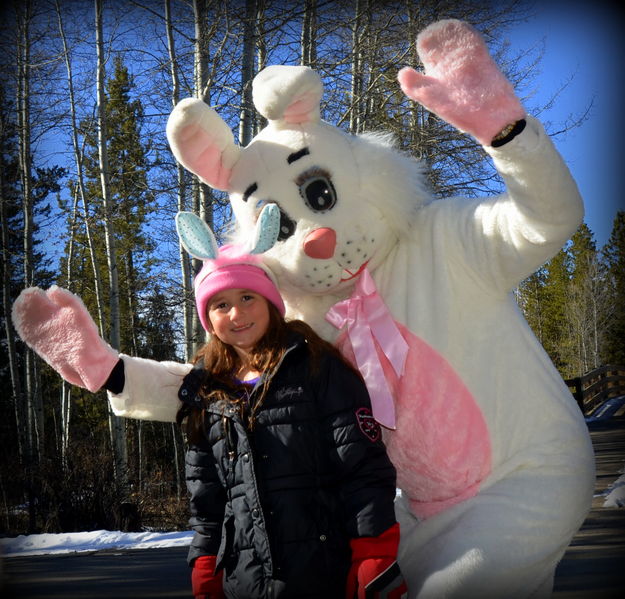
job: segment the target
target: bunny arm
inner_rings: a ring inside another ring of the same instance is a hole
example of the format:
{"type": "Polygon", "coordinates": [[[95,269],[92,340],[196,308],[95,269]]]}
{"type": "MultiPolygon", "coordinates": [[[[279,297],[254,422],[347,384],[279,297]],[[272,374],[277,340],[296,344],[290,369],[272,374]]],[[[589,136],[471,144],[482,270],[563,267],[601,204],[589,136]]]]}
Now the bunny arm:
{"type": "Polygon", "coordinates": [[[409,67],[399,70],[398,79],[402,90],[406,95],[460,130],[472,134],[482,145],[489,146],[495,137],[507,127],[526,117],[525,111],[517,98],[511,85],[493,61],[481,36],[474,28],[463,22],[451,19],[435,22],[417,36],[417,51],[426,71],[424,75],[409,67]]]}
{"type": "Polygon", "coordinates": [[[423,213],[433,220],[427,226],[432,230],[440,231],[443,226],[446,234],[439,234],[440,242],[437,246],[439,255],[452,251],[453,262],[460,260],[463,265],[461,271],[493,293],[507,294],[557,252],[582,222],[584,211],[583,202],[575,181],[548,134],[535,118],[528,116],[525,130],[502,148],[485,147],[507,188],[503,194],[484,198],[449,198],[442,202],[432,202],[423,213]]]}
{"type": "Polygon", "coordinates": [[[53,286],[46,291],[36,287],[24,289],[13,304],[12,320],[16,330],[21,339],[65,380],[70,383],[94,392],[100,390],[119,359],[118,353],[99,336],[98,329],[80,298],[68,291],[57,286],[53,286]]]}
{"type": "Polygon", "coordinates": [[[136,419],[166,422],[175,422],[177,412],[181,404],[178,398],[178,393],[184,378],[193,367],[191,364],[168,361],[157,361],[120,354],[124,368],[124,386],[121,393],[108,392],[109,402],[114,413],[118,416],[136,419]]]}

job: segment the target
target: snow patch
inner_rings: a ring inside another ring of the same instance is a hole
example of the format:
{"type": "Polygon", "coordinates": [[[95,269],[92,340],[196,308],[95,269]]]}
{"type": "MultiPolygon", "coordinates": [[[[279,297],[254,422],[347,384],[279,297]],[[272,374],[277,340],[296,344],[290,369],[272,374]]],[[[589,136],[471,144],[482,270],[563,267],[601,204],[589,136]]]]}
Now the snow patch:
{"type": "Polygon", "coordinates": [[[14,538],[0,538],[0,555],[5,557],[86,552],[110,549],[143,549],[186,546],[190,545],[193,535],[193,531],[171,532],[155,532],[125,533],[117,531],[97,530],[98,531],[48,534],[20,535],[14,538]]]}

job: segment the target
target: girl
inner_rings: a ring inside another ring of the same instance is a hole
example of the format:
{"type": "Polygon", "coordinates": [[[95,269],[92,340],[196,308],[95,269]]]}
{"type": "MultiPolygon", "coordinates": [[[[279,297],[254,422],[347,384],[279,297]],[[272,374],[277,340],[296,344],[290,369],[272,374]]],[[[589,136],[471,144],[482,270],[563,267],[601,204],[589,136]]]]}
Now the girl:
{"type": "Polygon", "coordinates": [[[302,321],[284,321],[285,308],[275,284],[258,257],[230,245],[218,250],[215,245],[195,280],[195,299],[201,323],[211,338],[195,357],[193,369],[124,356],[120,359],[97,335],[97,330],[78,298],[61,289],[24,291],[14,306],[13,317],[20,336],[69,381],[94,390],[104,384],[116,412],[136,417],[156,418],[159,407],[150,407],[148,390],[168,394],[159,377],[164,369],[179,383],[177,420],[187,434],[186,477],[191,499],[191,525],[195,532],[188,558],[192,571],[193,594],[196,598],[223,597],[246,599],[270,597],[362,598],[367,593],[399,588],[402,579],[395,561],[400,531],[394,515],[395,473],[381,440],[380,427],[372,418],[369,397],[359,373],[302,321]],[[68,351],[52,354],[45,342],[51,339],[54,319],[64,334],[70,325],[73,346],[90,351],[89,364],[67,364],[68,351]],[[59,314],[41,305],[44,300],[59,306],[59,314]],[[94,331],[102,355],[94,355],[94,331]],[[66,317],[69,305],[74,316],[66,317]]]}

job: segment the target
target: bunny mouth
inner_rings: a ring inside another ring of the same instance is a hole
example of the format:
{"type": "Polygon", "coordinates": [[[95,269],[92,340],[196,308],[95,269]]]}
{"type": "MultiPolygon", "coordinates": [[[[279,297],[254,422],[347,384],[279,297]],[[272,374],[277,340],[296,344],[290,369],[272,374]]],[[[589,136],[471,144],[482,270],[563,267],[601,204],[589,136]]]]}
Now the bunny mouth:
{"type": "Polygon", "coordinates": [[[350,276],[342,278],[341,278],[340,282],[344,282],[349,281],[359,276],[362,272],[367,266],[369,262],[369,260],[367,260],[367,261],[363,263],[357,271],[353,273],[350,271],[346,269],[343,270],[350,276]]]}

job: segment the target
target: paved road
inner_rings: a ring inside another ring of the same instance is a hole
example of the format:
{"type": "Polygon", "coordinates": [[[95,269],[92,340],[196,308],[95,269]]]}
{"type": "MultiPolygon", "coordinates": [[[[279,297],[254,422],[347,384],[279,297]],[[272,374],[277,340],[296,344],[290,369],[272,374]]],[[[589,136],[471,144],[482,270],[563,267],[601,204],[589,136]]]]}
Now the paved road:
{"type": "Polygon", "coordinates": [[[58,556],[14,557],[5,559],[2,565],[5,586],[0,589],[0,596],[4,599],[132,599],[136,598],[147,599],[191,599],[190,570],[186,563],[187,547],[175,548],[120,551],[104,551],[85,554],[73,554],[58,556]]]}

